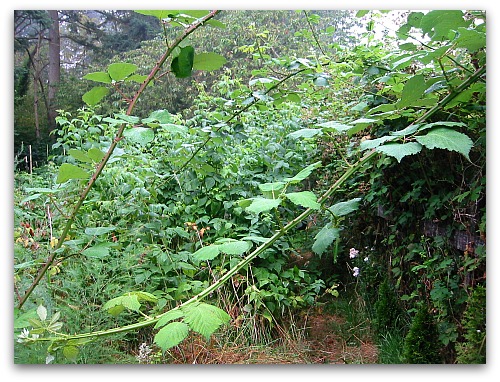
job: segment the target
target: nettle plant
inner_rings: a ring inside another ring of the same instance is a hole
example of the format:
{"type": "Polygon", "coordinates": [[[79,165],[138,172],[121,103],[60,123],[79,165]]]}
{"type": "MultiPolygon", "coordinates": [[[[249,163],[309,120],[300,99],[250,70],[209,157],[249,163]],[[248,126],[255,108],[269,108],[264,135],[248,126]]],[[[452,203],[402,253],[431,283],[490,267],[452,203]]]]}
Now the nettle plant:
{"type": "MultiPolygon", "coordinates": [[[[185,28],[174,41],[166,42],[167,49],[147,76],[136,75],[137,67],[128,63],[113,63],[106,71],[87,74],[86,79],[101,83],[82,97],[89,106],[97,105],[109,92],[109,86],[120,93],[128,106],[125,112],[101,118],[106,130],[115,132],[113,138],[93,143],[81,142],[76,135],[69,141],[58,141],[70,158],[59,167],[54,190],[45,190],[46,194],[57,193],[58,187],[73,186],[80,193],[73,206],[66,214],[59,238],[31,285],[19,300],[15,327],[22,330],[17,341],[28,344],[42,341],[48,343],[49,362],[60,349],[65,357],[73,361],[77,359],[79,347],[97,338],[151,326],[156,330],[154,341],[164,351],[179,344],[193,331],[207,338],[232,319],[227,312],[205,300],[242,270],[251,266],[253,260],[262,255],[312,214],[322,214],[325,225],[318,230],[311,249],[320,257],[338,243],[345,216],[360,208],[360,199],[337,200],[336,196],[350,178],[371,166],[380,155],[401,162],[406,156],[415,155],[425,149],[441,149],[458,152],[467,160],[474,143],[461,129],[465,127],[465,123],[451,119],[429,121],[451,103],[467,102],[475,93],[484,91],[485,61],[485,39],[484,24],[474,24],[475,19],[467,18],[460,12],[433,11],[426,14],[412,13],[399,32],[405,39],[412,28],[421,30],[431,41],[424,44],[404,47],[412,52],[396,56],[379,82],[387,84],[379,90],[390,101],[369,110],[360,119],[322,122],[292,133],[291,137],[300,141],[322,136],[332,140],[343,135],[353,139],[372,125],[381,125],[385,120],[406,115],[410,123],[401,129],[373,139],[365,139],[356,150],[356,155],[346,156],[339,150],[343,163],[342,170],[318,197],[315,192],[298,187],[314,172],[321,167],[321,162],[312,163],[293,175],[256,185],[262,195],[243,198],[233,208],[240,208],[253,219],[260,219],[263,215],[274,216],[277,228],[268,235],[257,235],[253,232],[239,237],[218,237],[208,243],[201,242],[187,256],[194,265],[208,264],[223,256],[233,256],[232,266],[193,296],[183,294],[172,309],[166,309],[165,300],[146,290],[129,290],[106,302],[101,309],[116,316],[128,311],[138,313],[142,319],[124,326],[78,334],[64,334],[58,311],[49,317],[43,304],[33,311],[21,312],[22,308],[55,260],[71,246],[86,245],[85,250],[92,257],[106,256],[116,243],[110,238],[89,245],[96,238],[105,238],[117,229],[112,225],[85,228],[83,237],[73,239],[70,235],[82,211],[90,212],[87,201],[105,167],[120,155],[120,161],[126,161],[129,154],[118,147],[124,139],[140,146],[153,145],[156,135],[187,133],[187,127],[179,123],[166,110],[158,110],[143,118],[132,115],[138,100],[169,62],[168,72],[179,78],[189,77],[194,70],[216,70],[224,64],[225,58],[213,53],[196,53],[186,40],[195,30],[205,25],[222,27],[214,18],[220,11],[139,11],[157,18],[164,24],[185,28]],[[456,63],[454,56],[457,52],[477,56],[475,70],[456,65],[463,70],[458,75],[444,67],[444,61],[456,63]],[[283,222],[280,216],[280,207],[288,206],[303,211],[293,219],[283,222]],[[139,88],[131,98],[123,93],[121,85],[126,82],[139,84],[139,88]],[[410,63],[418,60],[424,64],[413,73],[405,71],[410,63]],[[442,68],[442,75],[435,76],[428,66],[442,68]]],[[[227,131],[254,105],[270,105],[288,96],[278,90],[289,79],[305,78],[302,87],[312,81],[314,86],[328,86],[328,77],[346,69],[346,62],[337,62],[322,56],[317,62],[312,59],[282,60],[286,72],[279,78],[271,75],[258,81],[263,87],[249,94],[239,94],[233,99],[235,107],[232,113],[220,113],[215,123],[209,120],[204,138],[182,155],[183,159],[169,176],[174,179],[193,163],[206,145],[217,139],[217,133],[227,131]]],[[[212,187],[217,187],[217,180],[213,179],[212,187]]],[[[363,110],[364,103],[355,110],[363,110]]],[[[187,265],[186,272],[194,270],[187,265]]],[[[358,75],[354,67],[352,76],[358,75]]]]}

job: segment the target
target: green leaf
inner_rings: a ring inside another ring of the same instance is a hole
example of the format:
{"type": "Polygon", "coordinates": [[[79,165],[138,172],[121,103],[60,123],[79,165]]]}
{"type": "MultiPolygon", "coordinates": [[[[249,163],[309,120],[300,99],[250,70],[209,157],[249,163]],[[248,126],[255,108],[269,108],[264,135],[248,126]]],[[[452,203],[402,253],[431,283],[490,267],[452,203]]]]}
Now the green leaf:
{"type": "Polygon", "coordinates": [[[231,241],[226,243],[218,245],[218,249],[223,253],[230,255],[241,255],[248,251],[252,246],[248,241],[231,241]]]}
{"type": "Polygon", "coordinates": [[[381,152],[389,156],[396,158],[398,162],[401,162],[402,158],[406,156],[416,154],[420,152],[422,148],[421,144],[414,142],[410,142],[402,144],[398,143],[389,143],[385,145],[377,147],[376,151],[381,152]]]}
{"type": "Polygon", "coordinates": [[[95,162],[99,162],[104,158],[105,154],[100,150],[96,148],[92,148],[88,150],[87,155],[91,160],[95,162]]]}
{"type": "Polygon", "coordinates": [[[465,28],[462,27],[457,29],[459,33],[459,36],[456,40],[457,47],[465,48],[471,52],[474,52],[482,48],[486,47],[486,34],[478,31],[465,28]]]}
{"type": "Polygon", "coordinates": [[[92,159],[90,159],[86,153],[80,150],[76,149],[70,149],[68,152],[69,155],[78,160],[82,162],[88,163],[92,163],[92,159]]]}
{"type": "Polygon", "coordinates": [[[436,128],[431,130],[425,135],[416,137],[417,142],[430,149],[436,148],[459,152],[466,158],[469,160],[469,153],[473,146],[473,142],[467,135],[448,128],[436,128]]]}
{"type": "Polygon", "coordinates": [[[71,179],[87,179],[90,175],[85,171],[81,168],[75,165],[67,163],[63,163],[59,169],[58,175],[55,183],[63,183],[71,179]]]}
{"type": "Polygon", "coordinates": [[[135,10],[134,12],[145,15],[153,16],[161,20],[171,17],[168,15],[172,15],[178,13],[178,11],[164,10],[135,10]]]}
{"type": "Polygon", "coordinates": [[[173,122],[173,119],[171,114],[168,110],[160,109],[162,110],[157,110],[152,112],[149,116],[149,117],[142,120],[143,123],[147,123],[155,121],[157,121],[161,124],[169,124],[173,122]]]}
{"type": "Polygon", "coordinates": [[[194,302],[180,308],[185,314],[184,320],[192,330],[203,335],[208,340],[213,333],[222,325],[230,321],[230,317],[226,312],[219,308],[210,304],[194,302]]]}
{"type": "Polygon", "coordinates": [[[323,162],[319,161],[312,164],[301,170],[298,174],[291,178],[285,178],[284,181],[291,183],[297,183],[307,178],[312,172],[314,170],[322,166],[322,163],[323,162]]]}
{"type": "Polygon", "coordinates": [[[211,71],[219,69],[225,64],[227,60],[222,56],[216,53],[211,52],[209,53],[202,53],[194,55],[193,68],[194,70],[198,70],[211,71]]]}
{"type": "Polygon", "coordinates": [[[420,26],[425,34],[427,34],[434,40],[440,40],[442,37],[447,38],[450,31],[457,31],[461,27],[467,27],[468,23],[464,19],[462,10],[434,10],[425,14],[420,21],[420,26]]]}
{"type": "Polygon", "coordinates": [[[115,81],[121,81],[128,77],[129,76],[137,70],[137,65],[129,63],[113,63],[108,66],[108,72],[110,77],[115,81]]]}
{"type": "Polygon", "coordinates": [[[318,210],[322,207],[317,201],[317,197],[313,192],[309,191],[304,191],[300,192],[295,192],[284,194],[292,203],[308,208],[318,210]]]}
{"type": "Polygon", "coordinates": [[[92,80],[90,81],[105,83],[109,84],[113,82],[110,76],[107,72],[92,72],[94,73],[89,73],[84,76],[83,75],[83,79],[92,80]]]}
{"type": "Polygon", "coordinates": [[[363,150],[371,149],[375,148],[388,141],[395,139],[395,137],[389,136],[384,136],[379,138],[368,140],[362,141],[360,145],[360,149],[363,150]]]}
{"type": "Polygon", "coordinates": [[[410,65],[415,58],[415,55],[412,55],[405,53],[404,54],[397,56],[398,60],[396,61],[391,62],[391,68],[394,72],[394,70],[398,70],[410,65]]]}
{"type": "Polygon", "coordinates": [[[188,132],[188,128],[184,126],[180,125],[172,124],[160,124],[160,128],[161,127],[165,130],[173,134],[185,134],[188,132]]]}
{"type": "Polygon", "coordinates": [[[281,202],[281,199],[271,199],[259,197],[255,198],[250,199],[252,200],[251,204],[247,207],[246,206],[246,211],[251,212],[258,214],[262,212],[266,212],[270,210],[279,206],[281,202]]]}
{"type": "Polygon", "coordinates": [[[187,15],[195,19],[199,19],[204,17],[211,11],[205,10],[201,10],[195,9],[193,10],[180,10],[178,11],[180,15],[187,15]]]}
{"type": "Polygon", "coordinates": [[[143,291],[134,291],[129,293],[136,295],[138,297],[139,301],[145,301],[155,303],[158,301],[158,298],[154,295],[151,293],[143,291]]]}
{"type": "Polygon", "coordinates": [[[326,122],[315,125],[324,128],[321,130],[325,131],[341,133],[345,132],[351,129],[353,127],[352,126],[345,124],[343,124],[337,121],[328,121],[330,122],[326,122]]]}
{"type": "Polygon", "coordinates": [[[179,309],[174,309],[176,310],[171,310],[167,312],[163,315],[161,317],[156,324],[154,328],[156,329],[165,326],[168,322],[184,317],[184,313],[179,309]]]}
{"type": "Polygon", "coordinates": [[[301,100],[301,97],[296,93],[290,93],[286,96],[286,100],[292,102],[300,104],[301,100]]]}
{"type": "Polygon", "coordinates": [[[154,338],[154,342],[164,351],[165,351],[172,347],[177,345],[181,342],[187,337],[189,333],[189,329],[188,325],[183,322],[172,322],[158,331],[154,338]]]}
{"type": "Polygon", "coordinates": [[[333,241],[338,239],[340,235],[339,229],[331,227],[331,224],[326,224],[315,237],[315,240],[312,247],[313,252],[321,256],[330,245],[333,241]]]}
{"type": "Polygon", "coordinates": [[[227,27],[226,24],[223,23],[218,20],[213,19],[209,19],[205,24],[205,25],[209,25],[213,27],[225,29],[227,27]]]}
{"type": "Polygon", "coordinates": [[[137,143],[143,146],[150,142],[154,140],[154,132],[151,128],[139,127],[136,127],[125,130],[123,135],[132,142],[137,143]]]}
{"type": "Polygon", "coordinates": [[[359,207],[359,203],[361,200],[361,198],[353,198],[353,199],[343,202],[339,202],[329,208],[329,209],[336,217],[344,216],[352,212],[357,210],[359,207]]]}
{"type": "Polygon", "coordinates": [[[136,294],[128,293],[127,294],[112,299],[105,303],[103,307],[104,310],[108,310],[116,306],[120,306],[136,312],[140,310],[141,305],[138,297],[136,294]]]}
{"type": "Polygon", "coordinates": [[[446,121],[437,121],[439,122],[434,122],[423,125],[419,130],[431,129],[432,128],[438,126],[442,126],[453,127],[455,126],[460,127],[464,127],[468,126],[466,124],[462,122],[446,121]]]}
{"type": "Polygon", "coordinates": [[[109,227],[87,227],[85,230],[85,234],[91,236],[98,236],[106,234],[115,230],[116,230],[116,227],[115,226],[111,226],[109,227]]]}
{"type": "Polygon", "coordinates": [[[218,246],[216,245],[210,245],[202,247],[195,252],[194,251],[193,256],[196,260],[201,261],[212,260],[219,255],[220,251],[218,246]]]}
{"type": "Polygon", "coordinates": [[[284,188],[286,184],[285,182],[274,182],[272,183],[267,183],[259,184],[259,188],[263,194],[265,198],[272,199],[277,199],[284,188]]]}
{"type": "Polygon", "coordinates": [[[86,249],[82,252],[82,255],[93,258],[103,258],[109,256],[109,249],[114,246],[114,243],[100,243],[86,249]]]}
{"type": "Polygon", "coordinates": [[[415,101],[421,98],[425,91],[428,87],[426,83],[424,75],[415,75],[410,78],[405,84],[402,93],[401,98],[396,104],[398,108],[403,108],[411,105],[415,101]]]}
{"type": "Polygon", "coordinates": [[[32,309],[21,314],[20,315],[20,311],[18,308],[14,308],[14,328],[17,329],[28,327],[30,324],[29,320],[34,318],[38,316],[37,310],[33,309],[32,309]]]}
{"type": "Polygon", "coordinates": [[[187,46],[180,49],[179,55],[173,59],[171,65],[171,69],[177,78],[186,78],[190,76],[192,71],[194,59],[194,48],[191,46],[187,46]]]}
{"type": "Polygon", "coordinates": [[[105,87],[94,87],[83,95],[82,99],[86,104],[90,106],[94,106],[100,102],[109,92],[109,89],[105,87]]]}
{"type": "Polygon", "coordinates": [[[77,357],[79,353],[79,351],[78,347],[70,345],[68,346],[64,346],[63,350],[63,354],[65,358],[72,362],[76,362],[77,357]]]}
{"type": "Polygon", "coordinates": [[[39,305],[36,311],[38,316],[39,317],[41,321],[45,321],[47,318],[47,310],[43,305],[39,305]]]}
{"type": "Polygon", "coordinates": [[[139,83],[143,83],[148,77],[147,75],[143,75],[133,74],[125,79],[125,81],[127,81],[139,83]]]}
{"type": "Polygon", "coordinates": [[[295,139],[300,138],[311,138],[317,135],[320,135],[324,132],[320,129],[318,129],[304,128],[291,133],[288,136],[295,139]]]}
{"type": "Polygon", "coordinates": [[[136,116],[129,115],[121,113],[115,114],[115,117],[120,119],[120,123],[137,124],[140,120],[140,118],[136,116]]]}
{"type": "Polygon", "coordinates": [[[364,129],[373,123],[378,121],[377,119],[365,118],[360,118],[356,120],[349,123],[355,127],[351,127],[347,132],[348,135],[351,136],[355,134],[364,129]]]}
{"type": "Polygon", "coordinates": [[[418,124],[413,124],[401,130],[395,131],[390,133],[392,136],[399,137],[411,135],[417,131],[423,128],[422,125],[418,124]]]}

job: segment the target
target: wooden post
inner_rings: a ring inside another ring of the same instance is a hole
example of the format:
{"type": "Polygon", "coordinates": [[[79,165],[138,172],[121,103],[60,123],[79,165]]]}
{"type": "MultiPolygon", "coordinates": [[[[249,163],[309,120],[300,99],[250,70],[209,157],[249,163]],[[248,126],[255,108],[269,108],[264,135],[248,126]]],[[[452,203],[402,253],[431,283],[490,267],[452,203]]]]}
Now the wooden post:
{"type": "Polygon", "coordinates": [[[31,176],[32,173],[32,149],[30,144],[29,146],[29,172],[31,176]]]}

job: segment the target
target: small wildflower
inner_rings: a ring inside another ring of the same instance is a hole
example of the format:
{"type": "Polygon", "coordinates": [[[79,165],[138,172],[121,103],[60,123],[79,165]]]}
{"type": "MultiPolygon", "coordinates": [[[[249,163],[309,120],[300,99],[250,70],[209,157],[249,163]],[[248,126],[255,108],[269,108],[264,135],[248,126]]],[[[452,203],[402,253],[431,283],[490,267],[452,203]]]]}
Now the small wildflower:
{"type": "Polygon", "coordinates": [[[354,249],[356,248],[351,248],[349,253],[349,257],[352,259],[356,258],[358,256],[359,252],[359,250],[354,249]]]}
{"type": "Polygon", "coordinates": [[[23,328],[21,332],[18,336],[17,341],[18,343],[22,343],[26,342],[30,340],[35,340],[39,338],[39,335],[37,334],[32,334],[30,337],[30,331],[25,328],[23,328]]]}
{"type": "Polygon", "coordinates": [[[18,336],[17,342],[20,343],[26,342],[24,341],[29,338],[29,331],[25,328],[23,328],[21,332],[18,336]]]}
{"type": "Polygon", "coordinates": [[[354,277],[358,277],[359,273],[359,271],[360,271],[358,267],[354,267],[353,270],[353,275],[354,277]]]}
{"type": "Polygon", "coordinates": [[[145,342],[141,344],[139,348],[139,353],[136,357],[138,361],[144,363],[148,363],[150,360],[150,354],[152,351],[152,350],[145,342]]]}
{"type": "Polygon", "coordinates": [[[366,256],[364,259],[364,262],[368,262],[369,260],[368,256],[367,258],[366,256]]]}

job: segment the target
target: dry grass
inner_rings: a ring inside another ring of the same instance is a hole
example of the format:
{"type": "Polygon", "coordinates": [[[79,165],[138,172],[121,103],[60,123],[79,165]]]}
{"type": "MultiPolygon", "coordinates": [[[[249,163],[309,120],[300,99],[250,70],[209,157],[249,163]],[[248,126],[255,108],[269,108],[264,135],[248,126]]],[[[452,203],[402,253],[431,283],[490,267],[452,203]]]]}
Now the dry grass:
{"type": "Polygon", "coordinates": [[[289,332],[279,328],[279,338],[274,343],[258,346],[251,346],[233,341],[224,343],[224,336],[218,337],[213,336],[209,342],[197,334],[192,334],[178,346],[169,350],[160,359],[156,359],[155,363],[184,364],[326,364],[338,364],[355,363],[372,364],[377,362],[378,354],[376,346],[369,340],[347,341],[337,330],[345,324],[345,320],[338,316],[318,311],[299,319],[301,330],[293,329],[293,339],[289,332]]]}

